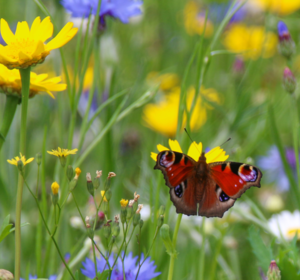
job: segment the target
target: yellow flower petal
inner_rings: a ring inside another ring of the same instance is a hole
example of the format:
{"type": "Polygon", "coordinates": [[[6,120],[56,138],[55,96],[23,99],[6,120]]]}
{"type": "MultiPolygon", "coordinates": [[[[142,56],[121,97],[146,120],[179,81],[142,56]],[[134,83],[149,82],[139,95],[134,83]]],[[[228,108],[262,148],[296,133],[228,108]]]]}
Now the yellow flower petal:
{"type": "Polygon", "coordinates": [[[205,155],[207,163],[215,162],[219,162],[226,161],[228,159],[229,155],[226,155],[226,152],[218,146],[211,150],[207,153],[205,155]]]}
{"type": "Polygon", "coordinates": [[[168,150],[170,149],[160,144],[157,145],[157,149],[159,152],[163,151],[168,150]]]}
{"type": "Polygon", "coordinates": [[[202,150],[202,144],[200,141],[198,145],[195,141],[190,145],[187,155],[191,157],[196,161],[198,161],[200,156],[201,156],[202,150]]]}
{"type": "Polygon", "coordinates": [[[5,44],[10,44],[10,43],[15,41],[15,36],[11,30],[7,22],[3,19],[1,19],[1,34],[3,38],[3,40],[7,43],[5,44]]]}
{"type": "Polygon", "coordinates": [[[21,39],[22,40],[27,39],[25,38],[29,37],[29,27],[27,22],[25,21],[21,22],[18,22],[15,35],[15,39],[17,40],[21,39]]]}
{"type": "Polygon", "coordinates": [[[182,150],[180,146],[178,141],[177,140],[173,140],[169,139],[169,145],[171,150],[173,151],[182,153],[182,150]]]}
{"type": "Polygon", "coordinates": [[[159,154],[152,152],[151,153],[151,157],[155,162],[157,159],[157,155],[159,154]]]}

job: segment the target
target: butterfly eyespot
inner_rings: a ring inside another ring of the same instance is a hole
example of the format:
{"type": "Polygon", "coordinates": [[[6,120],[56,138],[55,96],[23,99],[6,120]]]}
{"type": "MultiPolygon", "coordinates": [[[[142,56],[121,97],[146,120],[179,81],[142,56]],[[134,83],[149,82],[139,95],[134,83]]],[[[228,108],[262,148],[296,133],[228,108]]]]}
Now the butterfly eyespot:
{"type": "Polygon", "coordinates": [[[242,165],[239,169],[239,176],[246,182],[255,182],[257,178],[258,174],[258,172],[256,168],[252,166],[246,165],[242,165]]]}
{"type": "Polygon", "coordinates": [[[183,189],[180,183],[179,185],[177,185],[174,189],[175,195],[180,198],[182,197],[183,193],[183,189]]]}
{"type": "Polygon", "coordinates": [[[220,195],[219,199],[221,202],[225,202],[229,200],[229,196],[227,195],[222,191],[220,195]]]}

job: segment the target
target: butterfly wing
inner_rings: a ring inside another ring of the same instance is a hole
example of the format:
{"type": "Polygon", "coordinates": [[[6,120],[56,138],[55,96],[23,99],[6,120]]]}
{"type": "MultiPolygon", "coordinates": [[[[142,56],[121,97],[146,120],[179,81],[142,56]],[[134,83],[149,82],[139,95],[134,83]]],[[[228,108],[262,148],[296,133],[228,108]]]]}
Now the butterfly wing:
{"type": "Polygon", "coordinates": [[[157,162],[154,169],[160,169],[164,176],[166,184],[170,189],[170,196],[171,200],[176,208],[176,213],[182,213],[188,215],[197,215],[197,204],[195,196],[196,178],[196,173],[195,169],[196,163],[192,158],[188,156],[178,152],[168,151],[161,151],[157,156],[157,162]]]}
{"type": "Polygon", "coordinates": [[[211,177],[222,190],[225,195],[231,198],[236,199],[240,197],[244,192],[252,186],[260,187],[260,182],[262,175],[261,171],[257,167],[250,165],[242,163],[232,162],[217,162],[208,164],[211,177]]]}

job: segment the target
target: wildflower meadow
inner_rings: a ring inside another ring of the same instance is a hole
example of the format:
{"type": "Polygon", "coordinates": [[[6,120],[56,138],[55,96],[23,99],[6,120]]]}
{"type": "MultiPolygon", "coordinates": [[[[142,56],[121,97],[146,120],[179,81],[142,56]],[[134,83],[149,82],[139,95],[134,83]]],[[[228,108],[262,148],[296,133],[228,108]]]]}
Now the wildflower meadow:
{"type": "Polygon", "coordinates": [[[297,85],[300,75],[300,0],[67,0],[0,0],[0,280],[29,280],[33,279],[66,280],[106,279],[117,280],[291,280],[300,279],[300,90],[297,85]]]}

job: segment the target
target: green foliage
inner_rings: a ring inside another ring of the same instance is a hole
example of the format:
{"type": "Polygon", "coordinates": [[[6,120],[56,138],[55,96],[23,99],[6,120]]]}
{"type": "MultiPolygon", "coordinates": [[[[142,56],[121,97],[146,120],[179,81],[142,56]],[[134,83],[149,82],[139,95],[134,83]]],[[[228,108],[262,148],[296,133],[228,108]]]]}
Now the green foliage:
{"type": "Polygon", "coordinates": [[[264,270],[262,271],[267,271],[268,268],[271,261],[272,260],[274,259],[272,250],[273,249],[268,246],[265,245],[260,234],[259,230],[253,226],[248,229],[248,238],[252,248],[252,250],[258,262],[258,265],[264,270]]]}

